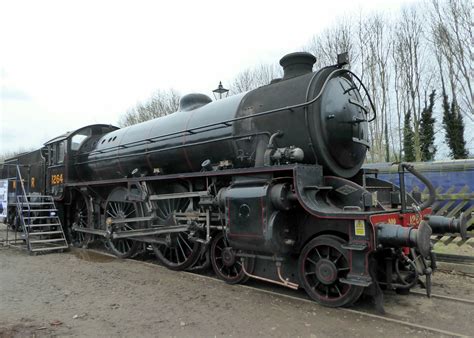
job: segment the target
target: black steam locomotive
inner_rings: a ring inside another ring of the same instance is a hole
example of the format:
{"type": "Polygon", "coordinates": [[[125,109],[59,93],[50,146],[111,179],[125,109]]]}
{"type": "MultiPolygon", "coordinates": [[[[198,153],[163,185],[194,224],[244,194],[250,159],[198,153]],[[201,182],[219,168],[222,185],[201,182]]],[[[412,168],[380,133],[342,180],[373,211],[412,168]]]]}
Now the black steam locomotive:
{"type": "Polygon", "coordinates": [[[399,163],[400,187],[377,178],[377,171],[361,169],[369,147],[368,125],[375,117],[375,110],[365,107],[359,89],[367,91],[357,76],[347,69],[345,55],[339,55],[337,64],[312,72],[315,57],[307,53],[291,53],[280,60],[285,75],[260,88],[214,102],[204,94],[184,95],[177,113],[121,129],[106,125],[91,125],[53,139],[37,152],[11,159],[9,163],[28,164],[22,170],[30,170],[30,190],[50,194],[61,204],[61,217],[74,245],[85,246],[94,239],[102,238],[110,250],[119,257],[130,257],[143,248],[152,248],[160,262],[170,269],[179,270],[211,265],[218,277],[230,283],[240,283],[252,277],[296,289],[302,286],[311,298],[324,305],[334,307],[351,305],[365,292],[374,295],[380,294],[380,287],[407,291],[425,275],[428,289],[434,261],[430,245],[430,234],[456,232],[465,233],[465,220],[429,215],[435,192],[430,182],[408,165],[399,163]],[[430,198],[422,204],[420,195],[405,193],[403,175],[407,170],[416,176],[429,187],[430,198]]]}

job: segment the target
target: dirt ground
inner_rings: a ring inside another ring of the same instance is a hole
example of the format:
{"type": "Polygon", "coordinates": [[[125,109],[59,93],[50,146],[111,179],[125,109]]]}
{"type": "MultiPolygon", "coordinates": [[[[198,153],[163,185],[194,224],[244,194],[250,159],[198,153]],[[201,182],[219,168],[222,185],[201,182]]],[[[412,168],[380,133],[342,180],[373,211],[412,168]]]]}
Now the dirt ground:
{"type": "MultiPolygon", "coordinates": [[[[368,337],[380,336],[397,337],[404,336],[419,337],[432,336],[433,333],[371,318],[341,310],[324,308],[317,304],[266,293],[256,290],[235,286],[194,274],[173,272],[162,267],[128,260],[121,260],[78,250],[65,253],[31,256],[24,251],[12,248],[0,247],[0,337],[22,336],[77,336],[86,337],[109,336],[155,336],[204,337],[225,336],[248,337],[262,336],[343,337],[353,336],[368,337]]],[[[472,308],[461,309],[467,318],[456,318],[469,324],[460,332],[468,333],[472,318],[472,308]]],[[[414,306],[423,298],[416,297],[415,303],[403,303],[399,313],[403,313],[403,306],[414,306]]],[[[422,309],[432,311],[430,307],[421,302],[422,309]]],[[[409,309],[413,314],[418,309],[409,309]]]]}

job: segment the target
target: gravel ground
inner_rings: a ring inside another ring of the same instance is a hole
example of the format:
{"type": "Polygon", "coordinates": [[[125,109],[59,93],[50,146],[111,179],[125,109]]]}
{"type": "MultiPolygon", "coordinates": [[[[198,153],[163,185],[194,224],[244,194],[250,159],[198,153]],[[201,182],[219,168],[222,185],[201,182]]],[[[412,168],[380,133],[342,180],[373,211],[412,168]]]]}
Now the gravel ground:
{"type": "MultiPolygon", "coordinates": [[[[197,275],[173,272],[162,267],[134,261],[117,259],[79,250],[67,253],[32,256],[21,250],[0,247],[0,337],[23,336],[81,336],[86,337],[109,336],[156,336],[203,337],[226,336],[249,337],[261,336],[344,337],[351,336],[370,337],[377,336],[398,337],[402,336],[419,337],[432,336],[433,333],[375,319],[336,309],[328,309],[309,302],[287,298],[229,284],[197,275]]],[[[473,314],[467,311],[466,317],[457,320],[470,322],[473,314]]],[[[416,309],[410,309],[411,313],[416,313],[416,309]]],[[[423,298],[419,297],[416,304],[423,298]]]]}

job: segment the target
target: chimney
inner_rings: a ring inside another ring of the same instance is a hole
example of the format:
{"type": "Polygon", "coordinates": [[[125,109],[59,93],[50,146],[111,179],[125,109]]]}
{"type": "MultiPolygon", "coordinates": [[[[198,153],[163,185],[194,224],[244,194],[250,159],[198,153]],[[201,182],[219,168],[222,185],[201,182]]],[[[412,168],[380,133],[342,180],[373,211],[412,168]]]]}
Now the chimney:
{"type": "Polygon", "coordinates": [[[280,65],[283,67],[284,73],[283,80],[289,79],[309,73],[311,73],[313,66],[316,61],[316,57],[311,54],[306,52],[296,52],[285,55],[280,61],[280,65]]]}

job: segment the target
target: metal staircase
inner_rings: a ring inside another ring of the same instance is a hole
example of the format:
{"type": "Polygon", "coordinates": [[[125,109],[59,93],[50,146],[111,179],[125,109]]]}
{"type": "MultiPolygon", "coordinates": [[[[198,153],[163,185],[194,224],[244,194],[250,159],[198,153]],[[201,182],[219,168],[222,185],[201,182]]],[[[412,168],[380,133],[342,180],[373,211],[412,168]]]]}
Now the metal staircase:
{"type": "Polygon", "coordinates": [[[26,194],[21,174],[20,169],[17,165],[18,176],[21,186],[21,193],[17,194],[17,211],[23,230],[24,238],[26,242],[27,248],[30,253],[44,252],[61,251],[68,248],[68,245],[54,201],[52,196],[32,194],[26,194]]]}

